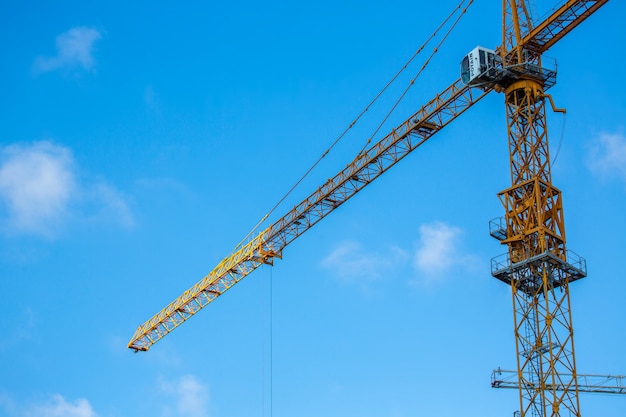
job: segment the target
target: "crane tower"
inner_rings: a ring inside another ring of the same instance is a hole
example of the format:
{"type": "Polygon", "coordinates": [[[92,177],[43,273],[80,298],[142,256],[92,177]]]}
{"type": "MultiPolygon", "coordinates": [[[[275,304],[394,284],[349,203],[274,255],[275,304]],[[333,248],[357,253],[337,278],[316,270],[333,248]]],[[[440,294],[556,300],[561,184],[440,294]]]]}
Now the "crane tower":
{"type": "Polygon", "coordinates": [[[546,114],[546,101],[551,98],[544,92],[555,83],[555,70],[544,66],[540,49],[534,49],[532,44],[523,44],[521,37],[534,29],[529,7],[523,0],[503,1],[503,40],[500,56],[505,74],[498,75],[497,90],[504,92],[510,162],[511,186],[498,194],[505,211],[504,221],[492,223],[491,234],[508,247],[508,253],[492,261],[492,275],[511,286],[521,416],[580,416],[569,284],[586,276],[585,260],[567,250],[561,192],[552,183],[546,114]]]}

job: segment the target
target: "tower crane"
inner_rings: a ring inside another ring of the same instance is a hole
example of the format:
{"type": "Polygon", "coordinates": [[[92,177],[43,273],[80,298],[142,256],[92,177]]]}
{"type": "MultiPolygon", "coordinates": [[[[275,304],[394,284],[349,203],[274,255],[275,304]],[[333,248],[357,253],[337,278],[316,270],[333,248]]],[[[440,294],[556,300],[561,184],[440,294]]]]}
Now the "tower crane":
{"type": "Polygon", "coordinates": [[[376,143],[361,152],[343,169],[276,221],[233,251],[202,279],[137,328],[127,347],[135,351],[145,351],[260,266],[282,258],[284,248],[441,130],[492,91],[504,94],[510,161],[511,186],[498,194],[505,211],[504,217],[490,222],[490,234],[507,247],[507,253],[492,260],[492,275],[511,287],[517,360],[516,383],[499,384],[518,387],[520,400],[519,416],[580,416],[578,394],[585,386],[578,382],[574,351],[569,284],[586,276],[586,261],[566,247],[561,191],[552,184],[546,120],[546,103],[558,111],[546,91],[556,83],[556,69],[545,64],[543,54],[604,5],[609,0],[566,0],[541,22],[535,23],[525,0],[503,0],[502,44],[494,50],[478,46],[461,60],[461,76],[376,143]]]}

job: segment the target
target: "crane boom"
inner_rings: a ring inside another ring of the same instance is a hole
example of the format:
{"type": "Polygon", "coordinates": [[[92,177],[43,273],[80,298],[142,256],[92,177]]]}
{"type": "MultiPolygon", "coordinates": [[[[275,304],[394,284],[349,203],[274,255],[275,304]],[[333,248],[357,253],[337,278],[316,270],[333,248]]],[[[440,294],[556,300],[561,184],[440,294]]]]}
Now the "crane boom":
{"type": "MultiPolygon", "coordinates": [[[[460,78],[444,90],[386,136],[366,151],[361,153],[338,174],[327,182],[285,215],[244,245],[238,248],[220,262],[210,273],[138,328],[127,345],[135,351],[146,351],[154,344],[262,264],[272,264],[274,258],[281,258],[283,249],[291,242],[431,137],[492,90],[493,86],[474,87],[465,85],[460,78]]],[[[609,0],[570,0],[565,3],[534,29],[525,34],[516,42],[502,44],[507,56],[520,46],[534,48],[538,54],[545,51],[609,0]]]]}
{"type": "Polygon", "coordinates": [[[525,49],[539,55],[545,52],[588,17],[594,13],[601,7],[609,1],[607,0],[569,0],[556,10],[540,24],[530,31],[528,35],[524,37],[521,43],[525,49]]]}
{"type": "Polygon", "coordinates": [[[222,260],[209,274],[137,329],[127,347],[137,351],[146,351],[155,343],[262,264],[272,264],[274,258],[281,258],[283,249],[290,243],[423,143],[491,91],[468,86],[459,79],[439,94],[373,146],[361,153],[340,172],[278,220],[247,243],[222,260]]]}

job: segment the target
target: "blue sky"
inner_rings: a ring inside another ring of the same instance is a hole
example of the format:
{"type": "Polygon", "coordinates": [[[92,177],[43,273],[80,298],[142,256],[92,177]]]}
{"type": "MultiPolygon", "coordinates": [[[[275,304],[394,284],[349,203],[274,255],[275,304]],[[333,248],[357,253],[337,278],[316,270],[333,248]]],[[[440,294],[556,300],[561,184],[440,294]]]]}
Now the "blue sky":
{"type": "MultiPolygon", "coordinates": [[[[216,266],[315,161],[458,3],[446,0],[425,7],[416,2],[247,2],[182,4],[171,2],[6,2],[0,8],[0,38],[3,49],[0,83],[0,344],[0,417],[244,416],[503,416],[518,408],[515,392],[490,389],[491,369],[515,367],[510,289],[490,276],[490,259],[506,250],[488,235],[488,221],[503,214],[496,194],[510,185],[502,95],[491,94],[290,246],[273,268],[263,266],[146,353],[134,354],[125,347],[137,327],[216,266]]],[[[621,79],[625,64],[622,2],[612,1],[548,52],[559,62],[558,84],[549,91],[568,116],[549,114],[554,184],[563,191],[568,248],[587,258],[589,277],[571,285],[578,372],[626,375],[623,316],[626,184],[626,89],[621,79]]],[[[495,48],[500,42],[500,8],[477,0],[393,116],[384,133],[458,78],[460,58],[478,44],[495,48]]],[[[407,76],[353,130],[273,216],[274,220],[349,162],[407,83],[407,76]]],[[[581,394],[581,409],[585,415],[624,416],[626,398],[581,394]]],[[[429,46],[408,73],[415,73],[435,45],[429,46]]],[[[555,2],[536,2],[539,15],[555,2]]]]}

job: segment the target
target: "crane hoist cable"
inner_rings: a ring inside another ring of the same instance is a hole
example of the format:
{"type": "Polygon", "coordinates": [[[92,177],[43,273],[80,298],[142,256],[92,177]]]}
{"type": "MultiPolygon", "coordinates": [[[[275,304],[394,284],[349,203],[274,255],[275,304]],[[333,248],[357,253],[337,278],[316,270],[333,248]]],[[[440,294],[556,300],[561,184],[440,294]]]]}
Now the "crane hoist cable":
{"type": "Polygon", "coordinates": [[[555,165],[561,150],[562,144],[563,144],[566,125],[566,113],[562,113],[562,123],[561,130],[558,143],[555,154],[554,155],[551,160],[551,163],[553,167],[555,165]]]}
{"type": "MultiPolygon", "coordinates": [[[[208,274],[137,328],[127,347],[136,352],[145,351],[248,275],[261,265],[273,265],[274,259],[282,259],[282,252],[288,245],[323,219],[451,123],[495,88],[477,87],[459,78],[449,86],[442,90],[384,137],[370,147],[366,153],[354,159],[342,170],[319,187],[301,202],[244,246],[226,256],[208,274]]],[[[527,34],[513,39],[514,43],[508,44],[509,38],[503,38],[503,45],[498,48],[504,58],[515,57],[520,48],[527,50],[531,57],[538,58],[610,0],[568,0],[556,11],[527,34]]]]}
{"type": "MultiPolygon", "coordinates": [[[[461,0],[457,6],[408,60],[338,137],[333,142],[318,159],[275,205],[256,225],[236,247],[240,247],[294,190],[344,137],[370,108],[400,76],[409,66],[412,62],[437,35],[437,34],[460,9],[461,12],[418,71],[411,79],[409,83],[380,123],[368,139],[359,154],[363,153],[372,140],[384,125],[419,77],[427,67],[434,56],[459,22],[474,0],[461,0]],[[466,1],[467,5],[463,6],[466,1]]],[[[271,417],[273,413],[273,342],[272,283],[271,268],[270,270],[270,313],[270,328],[269,343],[270,367],[269,371],[270,385],[270,397],[269,402],[271,417]]],[[[262,329],[262,357],[261,361],[262,373],[262,415],[265,415],[265,340],[265,333],[262,329]]],[[[264,310],[261,316],[265,317],[264,310]]],[[[264,329],[264,322],[261,327],[264,329]]]]}
{"type": "MultiPolygon", "coordinates": [[[[411,79],[408,85],[398,98],[369,138],[359,153],[362,154],[373,139],[384,125],[400,103],[405,97],[417,79],[427,67],[432,59],[466,12],[473,0],[462,0],[458,5],[418,49],[360,113],[355,119],[334,141],[318,159],[278,202],[256,225],[236,247],[240,247],[294,190],[349,131],[369,109],[399,77],[408,67],[411,63],[425,48],[437,34],[460,9],[462,11],[418,71],[411,79]],[[461,7],[467,1],[467,5],[461,7]]],[[[272,279],[270,270],[270,354],[270,400],[270,416],[273,416],[273,366],[272,361],[273,357],[272,299],[272,279]]],[[[264,362],[265,334],[263,329],[262,346],[262,395],[262,412],[265,416],[265,366],[264,362]]],[[[261,317],[265,317],[264,311],[261,317]]]]}
{"type": "MultiPolygon", "coordinates": [[[[273,416],[273,268],[269,268],[269,291],[265,290],[265,277],[263,276],[262,284],[261,285],[265,292],[269,294],[269,361],[269,413],[270,417],[273,416]]],[[[266,374],[265,365],[265,348],[266,344],[265,327],[265,318],[266,314],[265,309],[265,301],[262,302],[261,321],[261,331],[262,335],[261,339],[261,386],[262,408],[262,416],[265,416],[265,391],[266,374]]]]}
{"type": "MultiPolygon", "coordinates": [[[[468,4],[463,8],[461,9],[461,13],[457,18],[437,45],[433,50],[431,54],[424,63],[420,69],[410,81],[408,85],[399,97],[373,133],[368,139],[360,152],[361,155],[367,148],[373,139],[384,125],[414,84],[417,79],[427,67],[432,59],[439,50],[452,31],[466,12],[468,7],[473,3],[473,0],[469,0],[468,4]]],[[[449,20],[452,16],[461,6],[463,2],[462,1],[446,20],[449,20]]],[[[406,68],[406,65],[398,74],[406,68]]],[[[439,30],[443,25],[443,24],[437,29],[439,30]]]]}
{"type": "Polygon", "coordinates": [[[408,85],[379,125],[368,139],[359,154],[363,153],[372,140],[380,130],[405,96],[418,78],[426,68],[434,56],[439,50],[443,43],[451,33],[474,0],[461,0],[457,5],[398,71],[375,96],[356,117],[311,166],[292,186],[279,200],[258,222],[235,247],[236,250],[246,243],[249,239],[269,217],[287,198],[345,136],[368,111],[410,65],[413,61],[460,10],[460,14],[456,19],[417,73],[410,81],[408,85]]]}
{"type": "MultiPolygon", "coordinates": [[[[273,415],[273,268],[269,268],[269,273],[269,413],[270,417],[273,415]]],[[[265,384],[266,380],[265,357],[266,338],[265,331],[265,319],[266,315],[265,308],[265,301],[262,301],[261,306],[261,401],[262,417],[264,417],[266,408],[265,401],[266,389],[265,384]]],[[[266,293],[265,275],[263,275],[261,286],[266,293]]]]}

